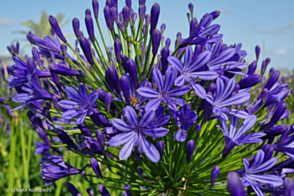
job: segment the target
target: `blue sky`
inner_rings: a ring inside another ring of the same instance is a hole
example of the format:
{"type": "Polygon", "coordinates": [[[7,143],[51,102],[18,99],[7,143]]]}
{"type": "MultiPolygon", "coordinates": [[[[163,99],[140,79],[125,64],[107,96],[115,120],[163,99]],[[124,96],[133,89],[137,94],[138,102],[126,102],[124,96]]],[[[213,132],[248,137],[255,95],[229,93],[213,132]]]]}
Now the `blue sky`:
{"type": "MultiPolygon", "coordinates": [[[[151,6],[157,1],[160,5],[161,10],[159,24],[165,23],[167,28],[164,34],[165,38],[170,37],[174,43],[177,32],[182,32],[183,38],[187,37],[189,29],[186,14],[188,11],[188,3],[192,2],[194,5],[194,14],[199,20],[205,13],[220,10],[222,15],[213,22],[221,25],[220,33],[224,34],[223,41],[227,44],[242,43],[244,48],[248,53],[247,60],[252,61],[255,55],[254,51],[255,45],[260,45],[265,58],[270,57],[272,61],[270,65],[276,68],[283,68],[294,69],[294,0],[288,0],[279,1],[275,0],[261,0],[257,1],[251,0],[244,1],[228,0],[147,0],[147,12],[150,13],[151,6]]],[[[91,0],[13,0],[0,0],[1,5],[0,18],[0,55],[7,54],[6,50],[6,46],[10,44],[12,40],[25,38],[20,34],[13,34],[12,31],[23,30],[28,30],[28,28],[21,26],[21,22],[28,20],[34,20],[36,23],[41,15],[41,10],[46,10],[48,14],[55,15],[60,12],[65,14],[65,19],[70,21],[75,17],[80,18],[82,29],[86,35],[84,20],[84,12],[86,8],[91,8],[91,0]]],[[[99,2],[100,4],[99,17],[106,35],[107,33],[102,10],[105,4],[104,0],[99,2]]],[[[62,30],[66,33],[72,32],[71,21],[62,30]]],[[[137,11],[138,5],[138,0],[135,0],[132,6],[135,11],[137,11]]],[[[119,10],[124,6],[124,0],[118,0],[119,10]]],[[[74,45],[74,37],[71,37],[70,42],[74,45]]],[[[24,50],[29,53],[29,47],[24,50]]],[[[21,41],[21,45],[26,44],[21,41]]]]}

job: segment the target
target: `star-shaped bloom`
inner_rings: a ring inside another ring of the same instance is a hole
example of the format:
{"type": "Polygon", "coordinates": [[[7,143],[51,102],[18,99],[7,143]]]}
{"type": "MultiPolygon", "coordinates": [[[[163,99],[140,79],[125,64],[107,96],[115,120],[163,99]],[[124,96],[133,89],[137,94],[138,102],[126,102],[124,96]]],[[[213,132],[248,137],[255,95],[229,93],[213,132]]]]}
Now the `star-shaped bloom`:
{"type": "Polygon", "coordinates": [[[153,77],[158,88],[158,91],[149,87],[141,87],[138,89],[138,93],[144,97],[151,98],[151,100],[146,104],[145,109],[147,111],[152,109],[155,110],[159,107],[161,101],[162,101],[169,106],[168,107],[174,110],[177,110],[176,104],[180,105],[184,105],[185,104],[185,100],[180,98],[176,98],[177,96],[181,96],[186,94],[190,91],[190,87],[185,85],[186,86],[177,87],[173,89],[171,89],[173,85],[176,78],[176,74],[177,74],[175,69],[174,66],[169,66],[165,74],[165,81],[159,69],[155,68],[153,71],[153,77]]]}
{"type": "Polygon", "coordinates": [[[221,118],[220,122],[221,120],[222,129],[218,126],[223,132],[225,139],[225,147],[223,152],[223,156],[224,158],[228,156],[230,152],[234,147],[242,144],[257,143],[262,141],[262,137],[266,135],[265,133],[255,133],[251,134],[246,131],[250,130],[255,124],[257,119],[255,115],[251,115],[251,116],[244,120],[240,127],[238,129],[239,122],[239,118],[236,117],[232,115],[230,121],[230,129],[228,129],[227,122],[221,118]]]}
{"type": "Polygon", "coordinates": [[[260,190],[266,187],[268,187],[275,188],[281,186],[283,183],[283,179],[280,177],[276,175],[268,174],[261,174],[267,172],[274,166],[277,161],[277,157],[272,158],[268,161],[264,161],[265,155],[266,154],[262,151],[264,150],[259,150],[256,155],[252,164],[249,164],[249,161],[246,159],[243,160],[245,171],[243,175],[243,179],[242,181],[244,186],[247,186],[245,187],[251,186],[257,195],[258,196],[264,196],[263,192],[260,190]]]}
{"type": "Polygon", "coordinates": [[[175,136],[175,139],[182,142],[186,140],[188,133],[188,128],[194,125],[196,121],[197,117],[197,115],[194,111],[190,110],[190,109],[189,105],[185,104],[185,105],[181,107],[180,111],[179,111],[174,112],[171,110],[172,115],[175,119],[177,126],[180,128],[175,136]]]}
{"type": "Polygon", "coordinates": [[[117,147],[121,145],[125,144],[121,150],[120,149],[119,158],[122,160],[128,158],[131,154],[134,148],[134,146],[138,146],[139,150],[142,150],[151,161],[156,162],[160,161],[160,155],[158,151],[154,145],[144,136],[146,135],[152,137],[159,138],[164,136],[168,133],[168,129],[159,127],[155,128],[151,126],[155,116],[155,110],[149,110],[143,114],[140,120],[138,120],[138,116],[135,110],[131,106],[127,106],[125,109],[124,116],[128,122],[116,118],[112,119],[112,125],[117,129],[124,132],[114,136],[109,140],[107,144],[112,147],[117,147]]]}
{"type": "Polygon", "coordinates": [[[212,105],[213,107],[213,112],[215,115],[220,117],[225,120],[228,120],[226,113],[233,115],[240,118],[246,118],[250,115],[244,111],[231,108],[227,107],[230,106],[244,103],[250,99],[250,93],[246,92],[239,92],[233,95],[232,94],[234,90],[236,82],[234,77],[227,82],[226,87],[222,79],[218,78],[217,77],[216,86],[216,91],[215,96],[208,94],[206,96],[206,101],[212,105]]]}
{"type": "Polygon", "coordinates": [[[86,87],[82,84],[80,84],[79,87],[79,92],[77,92],[74,88],[70,87],[66,87],[65,91],[70,100],[63,100],[59,102],[59,105],[63,108],[68,110],[62,114],[62,118],[69,120],[75,118],[77,118],[77,123],[80,124],[84,121],[87,115],[91,115],[93,113],[94,107],[95,104],[98,98],[98,94],[95,92],[88,94],[86,87]]]}

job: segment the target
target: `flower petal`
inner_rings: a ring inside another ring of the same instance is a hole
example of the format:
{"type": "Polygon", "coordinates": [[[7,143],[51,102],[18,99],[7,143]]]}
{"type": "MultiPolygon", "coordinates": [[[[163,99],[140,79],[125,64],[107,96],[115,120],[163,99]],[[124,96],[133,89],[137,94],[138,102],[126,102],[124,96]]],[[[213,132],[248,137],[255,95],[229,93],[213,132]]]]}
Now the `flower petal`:
{"type": "Polygon", "coordinates": [[[135,127],[138,126],[138,116],[135,110],[130,106],[126,106],[124,115],[127,120],[131,126],[135,127]]]}
{"type": "Polygon", "coordinates": [[[281,177],[274,175],[251,175],[253,174],[249,175],[251,179],[252,179],[258,182],[265,184],[269,184],[269,183],[273,185],[274,187],[278,187],[282,185],[283,183],[283,181],[281,177]]]}
{"type": "Polygon", "coordinates": [[[159,90],[159,92],[161,92],[163,88],[163,77],[159,69],[158,68],[154,68],[156,69],[153,69],[153,78],[159,90]]]}
{"type": "Polygon", "coordinates": [[[145,105],[145,111],[152,110],[156,110],[159,106],[162,99],[160,98],[156,98],[151,100],[145,105]]]}
{"type": "Polygon", "coordinates": [[[132,132],[128,132],[126,133],[121,133],[114,136],[110,138],[111,139],[107,142],[107,146],[108,145],[112,147],[117,147],[128,142],[128,141],[133,139],[134,138],[134,134],[136,133],[132,132]]]}
{"type": "Polygon", "coordinates": [[[160,94],[155,90],[151,88],[147,87],[140,87],[137,91],[141,96],[149,98],[155,98],[159,97],[160,94]]]}
{"type": "Polygon", "coordinates": [[[72,109],[79,105],[80,104],[78,104],[75,102],[71,100],[62,100],[58,103],[59,105],[60,106],[65,109],[72,109]]]}
{"type": "Polygon", "coordinates": [[[224,107],[238,104],[242,104],[249,100],[250,98],[250,93],[245,92],[241,92],[239,93],[238,93],[231,97],[227,99],[218,105],[220,107],[224,107]]]}
{"type": "Polygon", "coordinates": [[[210,59],[211,55],[211,52],[206,50],[207,51],[202,52],[190,66],[188,66],[187,72],[192,72],[196,70],[197,70],[202,67],[206,64],[207,64],[210,59]]]}
{"type": "Polygon", "coordinates": [[[193,72],[189,74],[190,77],[194,79],[197,78],[203,80],[213,80],[217,78],[218,77],[218,73],[213,71],[202,71],[198,72],[193,72]]]}
{"type": "Polygon", "coordinates": [[[206,92],[204,88],[199,84],[197,83],[190,83],[191,86],[195,94],[202,99],[205,99],[206,97],[206,92]]]}
{"type": "Polygon", "coordinates": [[[117,118],[115,118],[111,120],[113,126],[117,129],[121,131],[132,131],[133,129],[133,127],[122,120],[117,118]]]}
{"type": "Polygon", "coordinates": [[[184,64],[183,68],[187,68],[189,66],[193,56],[193,52],[191,46],[187,46],[185,50],[184,60],[184,64]]]}
{"type": "Polygon", "coordinates": [[[177,141],[184,142],[185,141],[187,137],[188,131],[184,129],[179,129],[175,136],[175,138],[177,141]]]}
{"type": "Polygon", "coordinates": [[[226,87],[222,94],[216,101],[216,102],[220,103],[224,100],[231,95],[235,87],[236,82],[235,78],[232,78],[226,85],[226,87]]]}
{"type": "Polygon", "coordinates": [[[153,162],[159,162],[160,160],[160,155],[158,151],[155,146],[148,141],[147,138],[146,138],[142,135],[138,136],[141,138],[139,138],[141,146],[141,147],[143,151],[149,159],[153,162]]]}
{"type": "Polygon", "coordinates": [[[176,70],[179,72],[181,72],[183,67],[182,63],[177,57],[173,56],[169,56],[167,59],[170,64],[170,65],[175,66],[176,70]]]}
{"type": "Polygon", "coordinates": [[[182,86],[186,83],[185,82],[183,75],[181,75],[177,77],[175,81],[175,85],[178,86],[182,86]]]}
{"type": "Polygon", "coordinates": [[[130,156],[132,152],[134,147],[135,139],[133,138],[129,140],[123,147],[120,151],[119,155],[119,159],[121,160],[125,160],[126,159],[130,156]]]}
{"type": "Polygon", "coordinates": [[[88,93],[86,87],[84,85],[80,84],[79,87],[79,92],[80,96],[84,97],[83,98],[83,99],[88,100],[88,93]]]}
{"type": "Polygon", "coordinates": [[[169,66],[165,73],[164,89],[162,90],[165,92],[169,91],[174,84],[175,78],[176,80],[177,73],[174,67],[175,66],[169,66]]]}
{"type": "Polygon", "coordinates": [[[153,129],[143,129],[143,133],[148,136],[151,137],[155,138],[159,138],[165,136],[168,132],[169,130],[165,128],[155,128],[153,129]]]}
{"type": "Polygon", "coordinates": [[[144,114],[140,120],[139,124],[141,128],[142,127],[146,127],[149,126],[152,120],[154,119],[155,115],[155,110],[148,110],[148,111],[144,113],[144,114]]]}
{"type": "Polygon", "coordinates": [[[215,58],[208,63],[209,66],[211,66],[222,63],[223,62],[224,62],[232,57],[235,53],[235,49],[233,48],[228,48],[222,52],[215,58]]]}
{"type": "Polygon", "coordinates": [[[185,85],[186,86],[177,87],[173,89],[168,92],[169,96],[181,96],[186,94],[191,90],[189,86],[185,85]]]}

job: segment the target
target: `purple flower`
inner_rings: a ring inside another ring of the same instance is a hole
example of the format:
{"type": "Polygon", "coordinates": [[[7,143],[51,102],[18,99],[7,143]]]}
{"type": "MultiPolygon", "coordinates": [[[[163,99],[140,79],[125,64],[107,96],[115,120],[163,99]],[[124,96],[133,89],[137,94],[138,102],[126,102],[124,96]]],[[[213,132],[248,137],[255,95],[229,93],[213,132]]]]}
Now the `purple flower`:
{"type": "Polygon", "coordinates": [[[211,186],[213,187],[217,178],[219,174],[220,170],[219,166],[215,165],[217,166],[214,166],[211,172],[211,186]]]}
{"type": "Polygon", "coordinates": [[[175,85],[180,86],[184,85],[185,81],[188,83],[193,79],[209,80],[213,80],[217,78],[218,76],[217,72],[211,71],[200,71],[199,69],[201,68],[208,63],[210,59],[211,53],[210,51],[205,51],[200,54],[193,63],[192,61],[193,53],[191,46],[187,46],[185,50],[185,60],[184,65],[177,57],[173,56],[168,57],[168,60],[171,65],[174,65],[177,70],[180,74],[175,81],[175,85]]]}
{"type": "Polygon", "coordinates": [[[240,92],[233,95],[232,95],[236,82],[234,77],[227,82],[226,87],[222,79],[218,78],[217,77],[216,86],[216,91],[215,96],[210,95],[212,94],[207,94],[206,97],[206,101],[213,106],[213,113],[217,116],[221,117],[223,119],[228,120],[228,116],[224,113],[228,113],[235,116],[239,118],[247,118],[249,115],[244,111],[231,108],[232,109],[228,108],[225,107],[230,106],[238,104],[242,104],[249,100],[250,98],[250,93],[246,92],[240,92]]]}
{"type": "Polygon", "coordinates": [[[181,96],[186,94],[190,91],[190,87],[189,86],[185,86],[177,87],[173,89],[171,89],[176,78],[176,71],[174,67],[173,66],[169,66],[165,74],[165,80],[163,80],[163,76],[158,68],[153,69],[153,77],[158,88],[158,92],[154,89],[147,87],[141,87],[138,89],[138,93],[144,97],[151,98],[151,100],[146,104],[145,109],[147,111],[152,109],[156,110],[159,106],[161,101],[164,101],[168,106],[170,108],[174,110],[178,110],[175,104],[182,105],[184,105],[186,101],[180,98],[174,98],[177,96],[181,96]]]}
{"type": "Polygon", "coordinates": [[[261,190],[261,189],[265,189],[267,187],[275,188],[281,186],[283,183],[283,179],[280,177],[276,175],[270,174],[261,174],[259,173],[264,173],[268,171],[274,166],[277,161],[277,157],[272,158],[269,160],[264,162],[265,154],[262,150],[259,150],[255,156],[253,161],[251,165],[247,159],[243,159],[244,166],[245,170],[242,176],[243,177],[242,181],[244,186],[246,187],[251,186],[257,195],[258,196],[262,196],[264,195],[261,190]],[[264,183],[264,186],[260,185],[264,183]]]}
{"type": "Polygon", "coordinates": [[[73,167],[67,163],[60,159],[53,159],[50,161],[54,162],[54,164],[50,163],[45,163],[41,164],[42,169],[41,170],[41,176],[44,182],[47,186],[62,178],[72,175],[79,174],[80,172],[79,170],[73,167]]]}
{"type": "Polygon", "coordinates": [[[70,193],[74,196],[82,196],[82,194],[78,191],[74,185],[68,182],[67,182],[66,186],[70,193]]]}
{"type": "Polygon", "coordinates": [[[188,133],[188,128],[189,128],[195,124],[197,118],[197,114],[194,111],[190,110],[190,106],[186,104],[185,105],[181,107],[180,111],[173,112],[171,109],[170,111],[172,115],[175,119],[177,126],[180,128],[175,136],[175,139],[182,142],[186,140],[188,133]]]}
{"type": "Polygon", "coordinates": [[[90,160],[90,163],[93,170],[97,176],[101,179],[103,179],[103,178],[99,165],[97,161],[93,156],[90,160]]]}
{"type": "Polygon", "coordinates": [[[228,191],[230,194],[230,196],[246,196],[246,194],[243,186],[239,176],[237,172],[231,171],[233,172],[229,172],[227,176],[227,187],[228,191]]]}
{"type": "Polygon", "coordinates": [[[66,87],[65,91],[70,100],[60,100],[59,105],[63,108],[68,110],[62,114],[62,118],[69,120],[75,118],[77,118],[77,123],[79,124],[83,123],[87,115],[91,115],[93,112],[94,106],[98,98],[98,94],[95,92],[93,92],[88,95],[88,92],[86,88],[83,84],[79,84],[79,92],[77,92],[74,88],[70,87],[66,87]]]}
{"type": "Polygon", "coordinates": [[[123,160],[129,157],[131,154],[135,145],[146,154],[149,159],[154,162],[158,162],[160,159],[160,155],[158,151],[153,144],[150,143],[144,135],[157,138],[165,136],[168,132],[168,129],[164,128],[150,128],[150,125],[155,116],[155,110],[149,110],[143,114],[139,122],[138,116],[135,110],[130,106],[125,107],[124,117],[127,119],[127,123],[120,119],[116,118],[112,119],[112,123],[115,128],[123,132],[113,137],[108,141],[108,145],[114,147],[121,146],[119,145],[125,144],[121,150],[119,154],[119,159],[123,160]]]}
{"type": "Polygon", "coordinates": [[[236,117],[232,115],[230,121],[230,129],[228,129],[227,122],[224,120],[220,120],[221,122],[222,128],[218,126],[218,128],[222,130],[225,138],[225,147],[223,152],[223,156],[224,158],[228,156],[230,152],[235,146],[243,144],[256,143],[260,142],[262,141],[262,137],[266,135],[267,134],[261,133],[255,133],[251,134],[246,132],[252,128],[255,124],[257,119],[255,115],[251,115],[251,116],[244,120],[240,127],[238,129],[239,122],[239,118],[236,117]]]}
{"type": "Polygon", "coordinates": [[[99,186],[99,191],[102,196],[111,196],[107,189],[106,190],[106,186],[105,188],[101,183],[99,186]]]}

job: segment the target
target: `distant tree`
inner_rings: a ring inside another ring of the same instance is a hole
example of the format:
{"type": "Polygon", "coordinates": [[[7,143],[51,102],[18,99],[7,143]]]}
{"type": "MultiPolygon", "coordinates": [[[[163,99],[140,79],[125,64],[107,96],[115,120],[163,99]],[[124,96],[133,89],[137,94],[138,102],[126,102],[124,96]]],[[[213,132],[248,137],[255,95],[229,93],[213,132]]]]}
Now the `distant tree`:
{"type": "MultiPolygon", "coordinates": [[[[48,15],[46,11],[44,10],[42,11],[42,15],[40,18],[38,23],[33,22],[35,21],[29,20],[22,23],[21,24],[21,25],[29,27],[31,29],[28,31],[17,31],[14,33],[19,33],[27,35],[29,31],[38,36],[43,38],[45,36],[52,36],[51,33],[51,28],[50,24],[48,20],[48,15]]],[[[58,14],[57,14],[56,18],[60,26],[61,27],[62,27],[70,21],[63,22],[64,16],[64,15],[60,13],[58,14]]]]}

